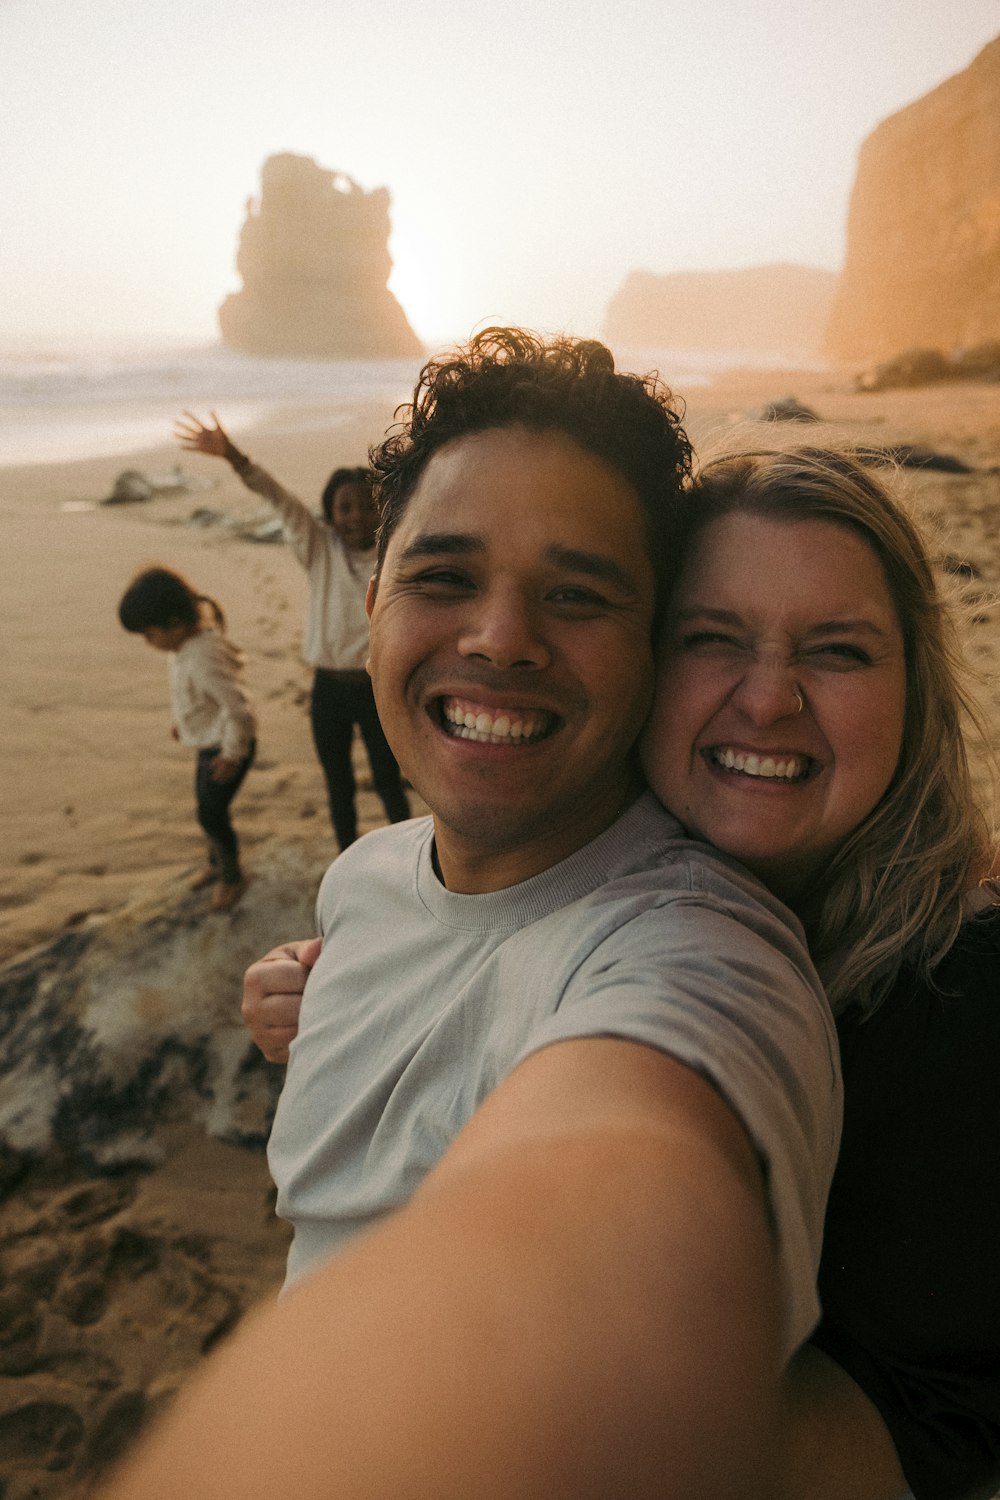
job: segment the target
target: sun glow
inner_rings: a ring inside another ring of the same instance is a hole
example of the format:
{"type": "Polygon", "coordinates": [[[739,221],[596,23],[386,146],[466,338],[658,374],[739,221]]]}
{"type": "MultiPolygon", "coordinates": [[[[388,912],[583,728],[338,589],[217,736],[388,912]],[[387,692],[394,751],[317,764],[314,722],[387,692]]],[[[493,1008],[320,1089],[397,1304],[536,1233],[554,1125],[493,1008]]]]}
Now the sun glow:
{"type": "Polygon", "coordinates": [[[394,223],[389,248],[394,263],[388,287],[401,303],[414,330],[424,343],[431,346],[459,335],[462,331],[455,328],[456,312],[454,297],[448,297],[442,258],[430,234],[411,217],[393,213],[394,223]]]}

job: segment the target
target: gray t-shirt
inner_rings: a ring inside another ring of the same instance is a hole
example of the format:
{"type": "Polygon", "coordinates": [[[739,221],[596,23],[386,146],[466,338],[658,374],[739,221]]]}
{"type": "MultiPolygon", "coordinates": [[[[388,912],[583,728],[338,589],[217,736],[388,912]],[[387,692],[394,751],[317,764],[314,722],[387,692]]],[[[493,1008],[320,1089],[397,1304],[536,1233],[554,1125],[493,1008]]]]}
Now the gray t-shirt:
{"type": "Polygon", "coordinates": [[[317,904],[324,949],[308,981],[268,1152],[280,1213],[294,1225],[289,1281],[409,1198],[483,1100],[524,1057],[554,1042],[594,1036],[630,1039],[669,1053],[712,1082],[742,1122],[762,1164],[782,1269],[787,1354],[807,1337],[819,1316],[815,1287],[825,1203],[839,1138],[841,1099],[836,1034],[796,919],[737,864],[685,836],[648,793],[599,837],[540,876],[495,893],[460,896],[445,889],[432,868],[432,821],[421,819],[375,831],[344,852],[324,877],[317,904]]]}

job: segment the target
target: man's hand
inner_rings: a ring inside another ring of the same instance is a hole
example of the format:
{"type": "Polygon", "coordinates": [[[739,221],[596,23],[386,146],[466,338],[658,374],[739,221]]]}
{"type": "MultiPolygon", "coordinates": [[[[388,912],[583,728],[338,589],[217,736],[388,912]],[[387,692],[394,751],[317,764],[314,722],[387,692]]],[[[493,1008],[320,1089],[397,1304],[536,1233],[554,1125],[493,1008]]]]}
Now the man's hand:
{"type": "Polygon", "coordinates": [[[280,946],[252,965],[245,973],[242,1006],[242,1016],[253,1040],[269,1062],[287,1063],[289,1055],[289,1047],[297,1032],[302,995],[309,972],[319,956],[322,942],[318,937],[280,946]]]}
{"type": "Polygon", "coordinates": [[[215,412],[211,413],[212,427],[208,426],[190,412],[186,411],[182,414],[185,420],[178,419],[175,423],[174,434],[177,442],[184,448],[211,456],[229,458],[236,451],[221,425],[215,412]]]}

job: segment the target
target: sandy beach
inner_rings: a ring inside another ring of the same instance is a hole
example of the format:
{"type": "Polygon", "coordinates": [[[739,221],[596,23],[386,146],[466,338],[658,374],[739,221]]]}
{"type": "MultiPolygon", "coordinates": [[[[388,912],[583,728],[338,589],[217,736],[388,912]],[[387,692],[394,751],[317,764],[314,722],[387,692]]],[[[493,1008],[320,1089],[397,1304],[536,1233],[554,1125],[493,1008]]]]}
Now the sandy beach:
{"type": "MultiPolygon", "coordinates": [[[[294,849],[304,871],[317,871],[335,853],[306,713],[309,673],[300,656],[306,578],[285,546],[243,540],[231,525],[192,525],[191,513],[204,507],[240,522],[265,517],[266,509],[221,462],[177,452],[166,427],[162,446],[139,454],[0,468],[0,548],[3,554],[0,769],[6,813],[0,897],[0,1001],[10,1005],[11,964],[69,934],[95,930],[127,913],[180,913],[193,935],[207,922],[221,944],[236,917],[203,917],[186,884],[201,860],[202,844],[194,816],[192,756],[170,740],[164,659],[118,626],[116,602],[136,569],[153,561],[176,567],[225,608],[231,636],[247,653],[247,685],[261,717],[258,760],[234,806],[251,880],[274,879],[276,851],[294,849]],[[212,486],[116,508],[85,505],[107,495],[122,468],[165,474],[181,457],[186,472],[212,486]]],[[[215,1137],[201,1122],[172,1119],[160,1133],[155,1167],[130,1161],[110,1175],[64,1155],[0,1176],[6,1189],[0,1233],[0,1327],[0,1491],[5,1499],[85,1496],[104,1467],[249,1303],[275,1289],[287,1236],[271,1215],[269,1183],[261,1150],[215,1137]]],[[[963,587],[974,606],[973,660],[992,680],[986,696],[1000,742],[997,615],[988,600],[1000,590],[1000,410],[996,385],[952,384],[871,395],[853,394],[847,373],[736,373],[687,392],[689,429],[699,450],[730,439],[750,408],[791,393],[862,444],[915,444],[961,458],[973,472],[913,474],[912,491],[940,524],[944,551],[969,567],[963,587]]],[[[309,404],[283,409],[252,430],[233,430],[235,441],[311,504],[334,465],[359,463],[393,416],[390,408],[366,398],[346,412],[309,404]]],[[[371,827],[381,814],[363,770],[362,823],[371,827]]],[[[763,447],[774,429],[753,423],[745,435],[763,447]]],[[[793,435],[812,442],[818,429],[803,424],[793,435]]],[[[313,891],[296,892],[304,920],[313,891]]],[[[235,1027],[239,994],[224,1000],[235,1027]]],[[[240,937],[256,952],[246,919],[240,937]]]]}

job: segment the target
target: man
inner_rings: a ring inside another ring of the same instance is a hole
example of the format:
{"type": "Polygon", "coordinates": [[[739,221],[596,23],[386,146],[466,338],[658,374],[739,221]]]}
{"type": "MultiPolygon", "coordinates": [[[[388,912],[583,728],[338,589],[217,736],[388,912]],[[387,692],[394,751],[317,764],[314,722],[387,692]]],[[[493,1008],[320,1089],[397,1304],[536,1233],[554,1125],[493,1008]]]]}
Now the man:
{"type": "MultiPolygon", "coordinates": [[[[468,1497],[771,1496],[782,1365],[812,1329],[822,1209],[836,1146],[839,1099],[833,1028],[799,933],[755,881],[692,841],[642,792],[631,753],[652,689],[651,639],[671,496],[686,474],[690,451],[664,392],[616,372],[603,347],[491,329],[458,357],[425,370],[409,423],[375,455],[384,520],[370,596],[371,674],[388,741],[434,817],[370,834],[328,871],[318,901],[324,944],[309,983],[269,1153],[281,1210],[295,1225],[288,1295],[235,1339],[113,1495],[468,1497]]],[[[279,991],[301,948],[251,970],[251,985],[279,991]]]]}

